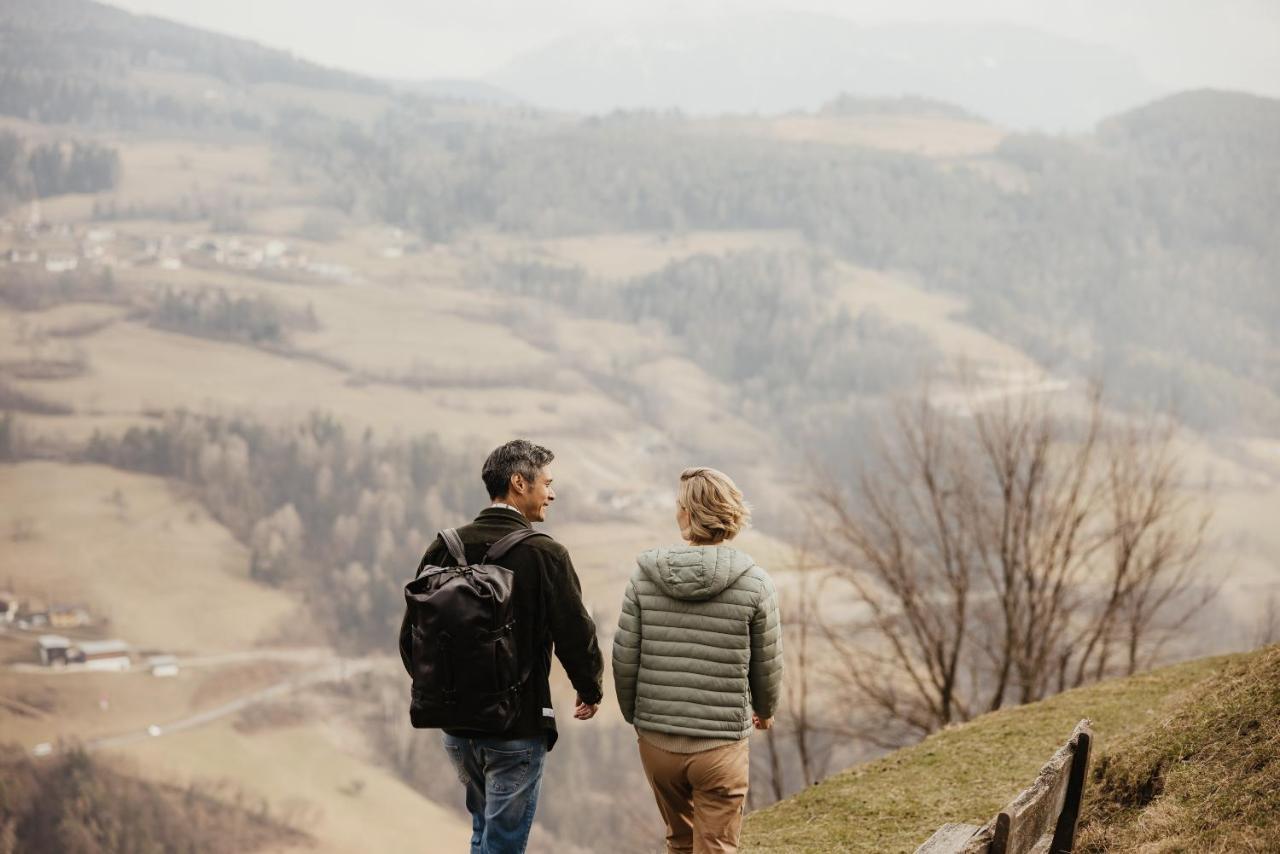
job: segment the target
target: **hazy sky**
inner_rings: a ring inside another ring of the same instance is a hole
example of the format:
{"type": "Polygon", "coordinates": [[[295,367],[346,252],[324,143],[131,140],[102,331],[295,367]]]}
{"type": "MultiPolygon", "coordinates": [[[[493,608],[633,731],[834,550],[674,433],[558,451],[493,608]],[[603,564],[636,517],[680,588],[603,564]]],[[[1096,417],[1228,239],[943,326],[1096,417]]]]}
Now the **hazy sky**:
{"type": "Polygon", "coordinates": [[[867,24],[907,21],[1003,22],[1029,26],[1083,41],[1119,48],[1133,55],[1152,82],[1168,88],[1221,87],[1280,96],[1280,0],[908,0],[814,0],[791,3],[769,0],[474,0],[222,0],[116,0],[112,5],[165,17],[283,48],[315,61],[373,75],[407,78],[480,77],[499,68],[520,52],[576,30],[672,16],[716,17],[762,11],[793,10],[834,14],[867,24]]]}

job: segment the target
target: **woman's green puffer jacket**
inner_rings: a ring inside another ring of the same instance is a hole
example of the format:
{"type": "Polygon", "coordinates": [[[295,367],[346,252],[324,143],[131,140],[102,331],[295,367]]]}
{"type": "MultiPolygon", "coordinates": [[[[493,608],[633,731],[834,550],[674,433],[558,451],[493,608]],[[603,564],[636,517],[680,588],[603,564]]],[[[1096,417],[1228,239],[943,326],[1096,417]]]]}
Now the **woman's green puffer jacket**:
{"type": "Polygon", "coordinates": [[[773,717],[779,700],[783,659],[776,591],[768,574],[746,554],[726,545],[659,548],[642,553],[625,595],[612,652],[613,675],[620,707],[626,720],[638,728],[677,735],[723,739],[744,737],[752,730],[751,711],[763,718],[773,717]]]}

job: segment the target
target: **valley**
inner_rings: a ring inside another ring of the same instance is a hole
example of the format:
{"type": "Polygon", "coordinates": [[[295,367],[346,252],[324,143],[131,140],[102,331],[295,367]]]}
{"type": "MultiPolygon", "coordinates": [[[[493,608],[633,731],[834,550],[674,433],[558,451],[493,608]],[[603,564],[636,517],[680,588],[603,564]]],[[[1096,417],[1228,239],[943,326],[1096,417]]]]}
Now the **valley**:
{"type": "MultiPolygon", "coordinates": [[[[812,594],[815,492],[878,463],[874,431],[894,403],[927,390],[933,407],[958,421],[1007,401],[1047,400],[1061,413],[1083,412],[1090,380],[1105,379],[1107,415],[1119,422],[1171,401],[1184,422],[1175,444],[1183,476],[1175,493],[1213,511],[1196,583],[1219,592],[1162,660],[1248,649],[1280,636],[1280,438],[1273,298],[1261,283],[1274,270],[1274,253],[1244,240],[1231,254],[1208,241],[1217,221],[1143,219],[1164,173],[1120,174],[1148,136],[1116,130],[1143,114],[1124,114],[1086,142],[1022,134],[906,99],[808,113],[701,118],[639,112],[588,117],[421,97],[255,46],[182,30],[256,60],[262,79],[229,80],[205,54],[122,64],[118,81],[67,71],[70,119],[0,116],[0,131],[24,152],[41,145],[98,145],[118,166],[110,185],[91,192],[35,193],[25,174],[0,187],[0,594],[16,604],[0,627],[0,728],[23,756],[38,762],[79,746],[162,788],[208,786],[227,807],[281,822],[280,851],[418,851],[426,827],[440,850],[463,850],[470,826],[435,734],[410,731],[407,686],[394,646],[401,589],[436,530],[465,522],[483,505],[478,468],[487,451],[522,435],[554,451],[557,498],[546,529],[569,549],[607,655],[635,554],[677,537],[672,496],[685,465],[713,465],[743,485],[755,522],[737,544],[774,573],[787,615],[812,594]],[[1158,288],[1181,310],[1174,321],[1143,322],[1135,306],[1158,288]],[[132,666],[109,673],[93,660],[103,641],[123,641],[132,666]],[[95,85],[124,87],[135,101],[93,96],[95,85]],[[1193,249],[1167,247],[1161,235],[1182,234],[1193,249]]],[[[551,799],[582,784],[598,757],[616,757],[591,794],[601,800],[580,816],[567,805],[542,811],[531,851],[587,852],[617,808],[630,834],[618,852],[641,851],[661,830],[646,802],[633,816],[633,736],[610,699],[590,725],[572,721],[569,684],[552,668],[562,745],[550,758],[551,799]]],[[[84,3],[101,21],[94,50],[119,58],[114,26],[146,28],[155,22],[84,3]]],[[[831,771],[882,751],[843,734],[831,736],[831,771]]],[[[817,612],[851,625],[865,615],[839,594],[821,592],[817,612]]],[[[831,701],[826,662],[811,663],[817,700],[831,701]]]]}

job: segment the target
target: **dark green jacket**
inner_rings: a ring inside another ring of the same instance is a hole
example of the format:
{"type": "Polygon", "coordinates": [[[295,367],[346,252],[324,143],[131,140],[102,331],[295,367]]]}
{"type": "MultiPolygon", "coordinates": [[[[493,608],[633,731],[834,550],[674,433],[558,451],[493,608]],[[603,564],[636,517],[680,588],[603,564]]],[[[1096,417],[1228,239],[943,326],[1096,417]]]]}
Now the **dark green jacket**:
{"type": "MultiPolygon", "coordinates": [[[[549,683],[552,651],[559,659],[577,693],[585,703],[598,703],[602,696],[603,658],[597,642],[596,627],[583,605],[580,583],[566,549],[548,536],[534,537],[514,547],[500,562],[514,573],[512,594],[516,611],[516,639],[521,660],[533,660],[528,689],[524,691],[521,711],[513,728],[499,737],[524,739],[546,731],[549,748],[557,740],[549,683]]],[[[520,513],[508,509],[492,507],[482,510],[473,523],[457,528],[469,563],[481,562],[489,545],[518,528],[532,526],[520,513]]],[[[418,568],[427,565],[453,565],[444,542],[437,536],[427,549],[418,568]]],[[[402,623],[399,648],[407,670],[410,632],[407,621],[402,623]]],[[[453,735],[494,737],[493,733],[449,731],[453,735]]]]}

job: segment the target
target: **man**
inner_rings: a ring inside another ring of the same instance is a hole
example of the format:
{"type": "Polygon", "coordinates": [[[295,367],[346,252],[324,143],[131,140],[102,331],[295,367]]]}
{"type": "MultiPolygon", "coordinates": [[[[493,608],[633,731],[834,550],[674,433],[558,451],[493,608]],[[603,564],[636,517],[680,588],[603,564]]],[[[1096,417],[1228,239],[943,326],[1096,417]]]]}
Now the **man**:
{"type": "MultiPolygon", "coordinates": [[[[474,821],[471,854],[517,854],[525,850],[537,803],[545,756],[558,738],[548,682],[553,650],[578,694],[574,717],[584,721],[594,717],[602,695],[603,658],[597,643],[595,626],[583,605],[579,581],[566,549],[548,536],[534,536],[518,544],[497,561],[514,575],[511,594],[515,616],[515,640],[521,661],[532,662],[529,679],[520,691],[520,707],[514,724],[502,734],[445,729],[443,744],[466,789],[466,805],[474,821]]],[[[555,456],[549,450],[525,440],[514,440],[494,449],[485,462],[481,474],[492,503],[471,523],[456,529],[468,563],[480,563],[490,545],[516,531],[542,521],[555,498],[550,465],[555,456]]],[[[425,552],[420,566],[455,566],[445,543],[438,536],[425,552]]],[[[401,652],[407,663],[411,641],[408,613],[400,632],[401,652]]]]}

